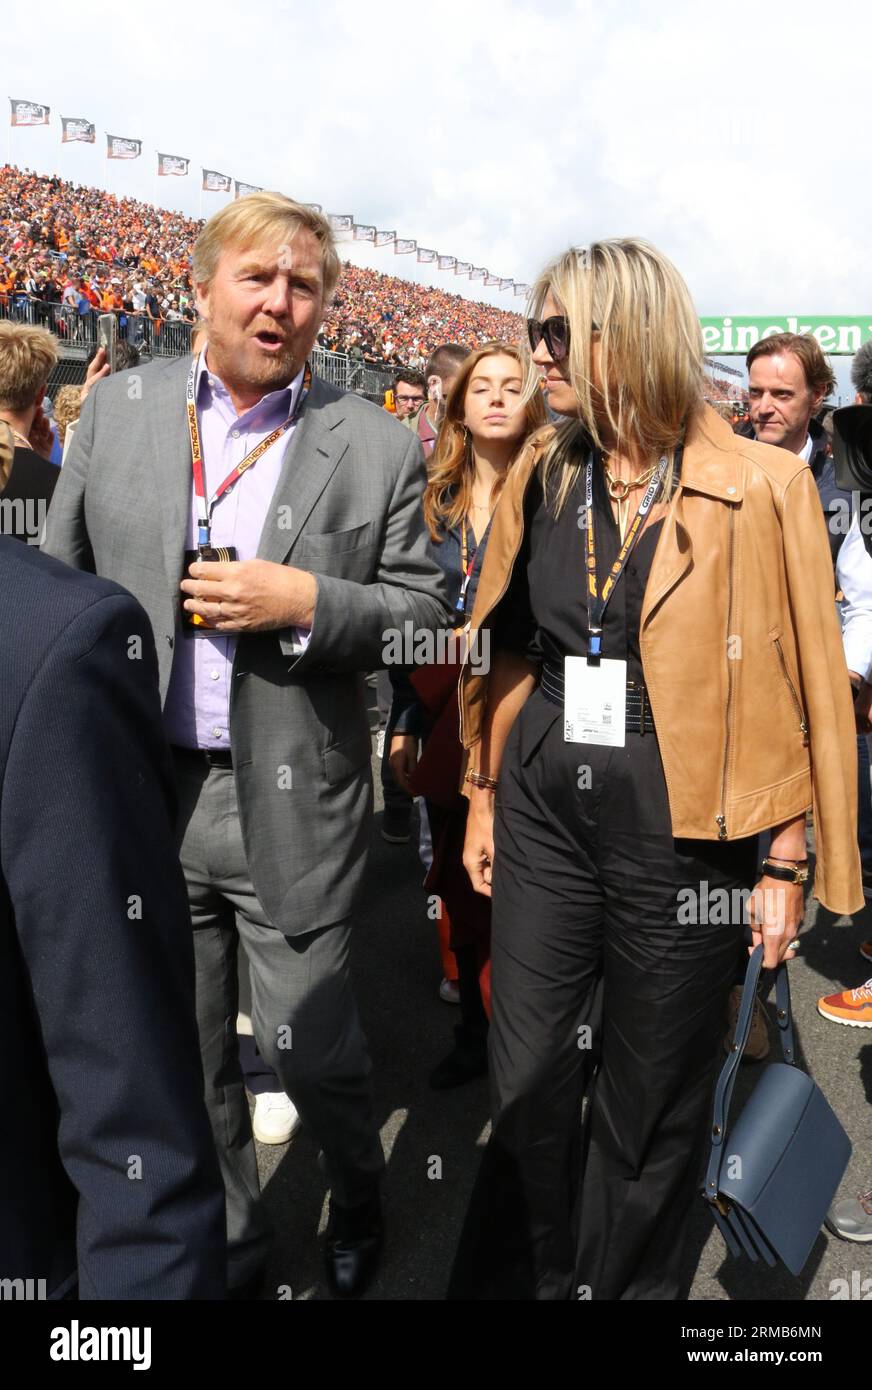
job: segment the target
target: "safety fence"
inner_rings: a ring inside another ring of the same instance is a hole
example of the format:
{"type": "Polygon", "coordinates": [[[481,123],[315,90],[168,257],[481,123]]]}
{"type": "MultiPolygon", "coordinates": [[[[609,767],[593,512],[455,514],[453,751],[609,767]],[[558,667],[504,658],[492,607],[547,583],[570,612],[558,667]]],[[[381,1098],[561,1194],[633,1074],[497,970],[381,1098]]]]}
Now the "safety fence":
{"type": "MultiPolygon", "coordinates": [[[[101,311],[91,309],[82,313],[72,305],[42,301],[23,294],[0,295],[0,318],[46,328],[58,338],[61,360],[52,378],[53,385],[84,380],[85,363],[98,343],[97,326],[101,311]]],[[[357,393],[380,402],[392,382],[396,368],[363,361],[349,355],[315,347],[310,355],[313,371],[340,389],[357,393]]],[[[185,322],[149,318],[146,314],[117,312],[118,336],[136,347],[142,359],[179,357],[189,352],[192,324],[185,322]]]]}

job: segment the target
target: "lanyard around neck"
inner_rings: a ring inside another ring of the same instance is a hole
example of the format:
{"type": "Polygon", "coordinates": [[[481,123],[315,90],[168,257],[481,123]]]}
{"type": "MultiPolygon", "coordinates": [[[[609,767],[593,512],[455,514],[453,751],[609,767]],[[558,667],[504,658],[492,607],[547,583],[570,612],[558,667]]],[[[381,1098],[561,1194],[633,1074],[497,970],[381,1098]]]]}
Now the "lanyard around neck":
{"type": "MultiPolygon", "coordinates": [[[[602,623],[608,602],[624,570],[638,538],[643,523],[659,491],[668,466],[668,457],[663,455],[642,499],[616,559],[611,566],[600,594],[598,586],[594,533],[593,490],[593,456],[589,457],[586,467],[585,486],[587,547],[588,614],[589,634],[588,659],[598,661],[601,656],[602,623]]],[[[598,463],[602,456],[598,453],[598,463]]]]}
{"type": "Polygon", "coordinates": [[[467,521],[465,515],[461,523],[461,568],[462,576],[460,593],[456,605],[456,612],[466,613],[466,593],[475,564],[476,557],[487,528],[469,554],[467,521]]]}
{"type": "Polygon", "coordinates": [[[196,405],[196,381],[198,362],[196,357],[191,366],[186,387],[186,401],[198,526],[198,547],[210,547],[211,516],[216,504],[274,443],[298,421],[310,389],[312,376],[310,365],[306,365],[301,390],[293,413],[242,459],[220,484],[208,501],[205,494],[205,480],[196,405]]]}

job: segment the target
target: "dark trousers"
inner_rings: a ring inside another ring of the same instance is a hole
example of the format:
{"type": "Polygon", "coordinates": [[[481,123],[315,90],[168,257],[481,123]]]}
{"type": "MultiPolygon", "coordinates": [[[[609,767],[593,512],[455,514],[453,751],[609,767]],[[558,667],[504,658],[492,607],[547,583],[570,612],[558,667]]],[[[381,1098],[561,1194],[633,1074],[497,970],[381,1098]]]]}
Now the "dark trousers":
{"type": "Polygon", "coordinates": [[[377,676],[377,700],[379,720],[379,727],[385,731],[384,748],[380,771],[385,808],[393,811],[397,814],[410,815],[414,799],[396,782],[389,760],[391,739],[393,735],[393,725],[390,719],[393,694],[388,671],[380,670],[377,676]]]}
{"type": "Polygon", "coordinates": [[[492,933],[492,1013],[490,1047],[493,1126],[461,1238],[448,1297],[459,1299],[671,1299],[677,1297],[684,1228],[695,1195],[726,1000],[742,929],[742,893],[753,881],[756,841],[675,841],[671,834],[668,801],[655,736],[629,733],[623,750],[564,743],[561,716],[537,691],[525,707],[507,742],[497,795],[492,933]],[[582,1102],[589,1100],[582,1130],[582,1102]]]}
{"type": "Polygon", "coordinates": [[[253,1036],[239,1033],[238,1038],[239,1060],[246,1088],[250,1094],[257,1096],[266,1093],[282,1092],[282,1086],[277,1074],[262,1055],[253,1036]]]}
{"type": "Polygon", "coordinates": [[[259,1273],[269,1250],[271,1233],[260,1195],[256,1157],[237,1044],[236,1021],[239,1003],[238,956],[240,939],[250,966],[252,1028],[265,1058],[323,1152],[323,1168],[336,1203],[350,1208],[370,1199],[382,1176],[384,1159],[373,1111],[370,1058],[352,993],[349,968],[349,924],[340,924],[288,939],[272,926],[253,888],[245,852],[232,769],[216,766],[207,772],[198,760],[176,750],[174,758],[179,798],[179,840],[193,926],[198,1022],[207,1106],[225,1186],[228,1251],[228,1287],[235,1288],[259,1273]]]}

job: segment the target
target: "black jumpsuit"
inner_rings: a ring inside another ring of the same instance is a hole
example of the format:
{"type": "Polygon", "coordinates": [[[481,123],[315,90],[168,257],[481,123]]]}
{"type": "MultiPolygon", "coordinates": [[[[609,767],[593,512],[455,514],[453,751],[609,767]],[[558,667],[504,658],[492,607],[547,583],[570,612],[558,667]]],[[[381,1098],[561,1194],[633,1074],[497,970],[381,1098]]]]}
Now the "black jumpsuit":
{"type": "MultiPolygon", "coordinates": [[[[493,1128],[467,1214],[448,1297],[466,1299],[676,1299],[685,1222],[701,1180],[699,1169],[726,1001],[742,936],[742,892],[755,882],[756,838],[731,842],[674,840],[657,735],[628,731],[624,748],[566,743],[561,708],[547,699],[540,686],[526,702],[507,739],[496,794],[490,1051],[493,1128]],[[589,1099],[582,1131],[582,1098],[589,1099]]],[[[563,667],[563,657],[587,652],[583,468],[557,520],[534,475],[525,502],[525,537],[507,593],[494,620],[494,644],[563,667]]],[[[626,659],[628,680],[643,681],[638,632],[644,591],[662,523],[653,521],[642,534],[606,609],[602,656],[626,659]]],[[[594,515],[599,584],[619,552],[619,537],[599,467],[594,469],[594,515]]]]}

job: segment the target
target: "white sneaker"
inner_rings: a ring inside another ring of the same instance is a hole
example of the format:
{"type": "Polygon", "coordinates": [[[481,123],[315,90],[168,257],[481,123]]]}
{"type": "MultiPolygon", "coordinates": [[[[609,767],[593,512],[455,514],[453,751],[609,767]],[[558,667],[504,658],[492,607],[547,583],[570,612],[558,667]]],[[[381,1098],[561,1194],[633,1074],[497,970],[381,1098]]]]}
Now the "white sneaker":
{"type": "Polygon", "coordinates": [[[459,987],[456,982],[443,978],[439,988],[439,996],[442,1001],[456,1005],[460,1003],[460,996],[459,987]]]}
{"type": "Polygon", "coordinates": [[[299,1115],[289,1097],[284,1092],[270,1093],[256,1094],[253,1121],[254,1138],[265,1145],[285,1144],[298,1127],[300,1123],[299,1115]]]}

